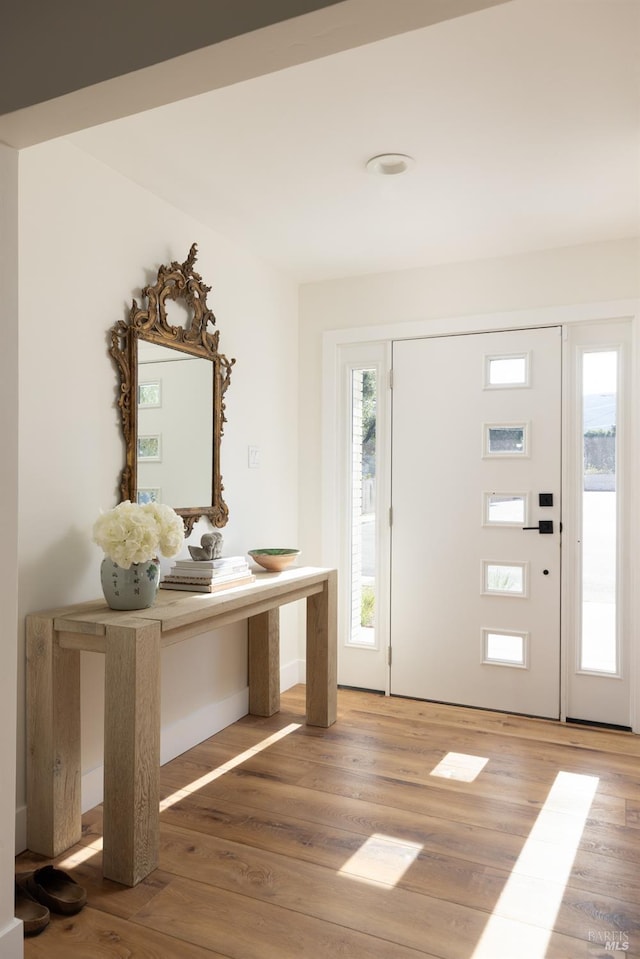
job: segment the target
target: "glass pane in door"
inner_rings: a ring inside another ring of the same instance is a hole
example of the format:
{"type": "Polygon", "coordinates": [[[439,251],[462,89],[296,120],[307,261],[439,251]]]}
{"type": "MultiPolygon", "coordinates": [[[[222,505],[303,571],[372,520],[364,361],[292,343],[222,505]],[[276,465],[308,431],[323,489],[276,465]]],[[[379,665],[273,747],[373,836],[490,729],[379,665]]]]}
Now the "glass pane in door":
{"type": "Polygon", "coordinates": [[[522,527],[526,524],[528,512],[527,507],[527,494],[493,493],[484,493],[484,523],[491,525],[510,525],[522,527]]]}
{"type": "Polygon", "coordinates": [[[376,644],[375,633],[376,561],[375,549],[376,539],[376,422],[377,378],[375,369],[353,369],[351,373],[351,394],[352,404],[351,427],[351,620],[349,638],[350,644],[372,646],[376,644]]]}

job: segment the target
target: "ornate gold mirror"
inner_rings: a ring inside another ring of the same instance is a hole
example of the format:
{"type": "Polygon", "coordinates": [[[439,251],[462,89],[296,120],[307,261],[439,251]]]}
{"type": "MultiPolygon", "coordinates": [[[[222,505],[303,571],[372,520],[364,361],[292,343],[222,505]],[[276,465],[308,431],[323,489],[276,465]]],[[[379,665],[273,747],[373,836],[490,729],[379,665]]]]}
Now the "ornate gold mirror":
{"type": "Polygon", "coordinates": [[[128,319],[117,322],[111,330],[110,352],[118,368],[120,379],[118,403],[126,451],[126,459],[120,482],[120,499],[135,502],[159,501],[169,504],[183,517],[187,536],[199,518],[207,517],[214,527],[223,527],[228,521],[228,509],[224,501],[220,464],[220,448],[225,418],[224,398],[234,363],[218,351],[219,331],[209,331],[215,324],[215,316],[206,304],[209,289],[194,268],[198,248],[193,243],[186,261],[159,267],[156,283],[141,290],[148,307],[142,308],[133,300],[128,319]],[[184,324],[171,325],[167,313],[168,303],[177,304],[170,309],[177,314],[182,310],[184,324]]]}

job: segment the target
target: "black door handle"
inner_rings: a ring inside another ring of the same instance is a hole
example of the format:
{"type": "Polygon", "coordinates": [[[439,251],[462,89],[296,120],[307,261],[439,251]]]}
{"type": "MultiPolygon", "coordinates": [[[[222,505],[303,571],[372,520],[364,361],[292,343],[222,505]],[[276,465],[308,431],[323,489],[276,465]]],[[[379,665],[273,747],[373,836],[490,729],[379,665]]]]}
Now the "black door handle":
{"type": "Polygon", "coordinates": [[[552,534],[554,530],[553,529],[553,521],[549,520],[541,520],[537,526],[523,527],[522,530],[537,530],[541,534],[552,534]]]}

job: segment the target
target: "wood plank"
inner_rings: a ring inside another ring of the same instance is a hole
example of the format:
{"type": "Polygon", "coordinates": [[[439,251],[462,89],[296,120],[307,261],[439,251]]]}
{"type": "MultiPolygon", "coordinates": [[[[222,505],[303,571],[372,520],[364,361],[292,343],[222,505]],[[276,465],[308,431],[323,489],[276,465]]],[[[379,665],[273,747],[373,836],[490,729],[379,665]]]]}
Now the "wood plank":
{"type": "Polygon", "coordinates": [[[139,612],[144,618],[157,619],[161,622],[163,633],[217,616],[226,616],[225,622],[234,621],[228,617],[234,614],[238,620],[283,603],[295,602],[309,595],[322,592],[323,584],[328,574],[327,570],[303,567],[276,573],[258,573],[253,584],[210,595],[162,590],[158,595],[165,594],[170,598],[154,605],[151,609],[139,612]]]}
{"type": "MultiPolygon", "coordinates": [[[[106,642],[104,632],[93,634],[73,632],[64,630],[58,633],[58,643],[61,648],[88,652],[105,653],[106,647],[106,642]]],[[[62,619],[60,622],[65,623],[62,619]]]]}
{"type": "MultiPolygon", "coordinates": [[[[227,746],[223,751],[214,753],[203,749],[193,756],[191,751],[161,768],[161,795],[164,797],[214,772],[228,760],[221,758],[226,755],[228,759],[233,759],[236,753],[229,755],[227,746]],[[210,755],[211,763],[207,762],[210,755]]],[[[262,782],[276,781],[288,784],[293,783],[314,771],[316,765],[298,758],[281,757],[276,767],[269,756],[256,755],[242,763],[233,773],[226,772],[222,778],[227,783],[230,775],[239,776],[250,775],[262,782]]]]}
{"type": "MultiPolygon", "coordinates": [[[[188,621],[182,622],[184,615],[184,607],[173,617],[162,616],[160,620],[162,627],[162,644],[163,648],[186,640],[209,630],[218,629],[264,613],[274,608],[274,604],[284,605],[304,599],[313,594],[322,593],[322,586],[315,585],[301,586],[294,590],[280,591],[277,595],[261,598],[247,594],[241,603],[229,603],[230,597],[225,597],[225,608],[214,610],[206,610],[207,615],[200,615],[194,620],[191,614],[188,621]]],[[[192,595],[222,600],[222,594],[216,594],[212,597],[202,593],[192,595]]],[[[233,592],[240,595],[243,588],[239,588],[233,592]]],[[[204,610],[196,609],[196,613],[204,613],[204,610]]],[[[245,590],[251,590],[249,585],[245,590]]],[[[185,591],[180,594],[185,597],[185,591]]],[[[192,606],[191,613],[196,608],[192,606]]]]}
{"type": "Polygon", "coordinates": [[[52,620],[46,616],[32,615],[26,618],[27,686],[26,690],[27,742],[27,797],[29,808],[27,841],[30,849],[47,856],[54,856],[78,841],[81,830],[80,708],[80,652],[61,649],[57,643],[52,620]]]}
{"type": "Polygon", "coordinates": [[[337,712],[337,574],[335,570],[330,572],[323,585],[322,593],[307,597],[307,606],[306,683],[307,723],[312,726],[328,727],[335,723],[337,712]]]}
{"type": "MultiPolygon", "coordinates": [[[[312,595],[322,593],[327,576],[331,571],[310,567],[300,567],[278,573],[257,573],[255,583],[211,595],[181,591],[160,590],[152,608],[136,611],[136,616],[144,620],[160,621],[163,632],[179,631],[184,626],[186,638],[190,626],[223,616],[225,623],[236,621],[284,603],[294,602],[312,595]]],[[[126,613],[109,609],[102,599],[57,610],[41,616],[54,618],[57,629],[70,633],[103,634],[105,625],[116,625],[128,619],[126,613]]]]}
{"type": "MultiPolygon", "coordinates": [[[[204,883],[177,879],[136,917],[135,921],[189,943],[204,945],[211,944],[231,959],[299,959],[303,956],[314,957],[342,956],[351,959],[436,959],[436,953],[410,949],[392,941],[353,931],[333,921],[328,923],[285,907],[216,888],[215,892],[204,883]]],[[[265,880],[257,876],[252,880],[255,884],[265,880]]],[[[343,912],[349,905],[343,902],[343,912]]]]}
{"type": "Polygon", "coordinates": [[[626,825],[640,830],[640,802],[626,801],[625,819],[626,825]]]}
{"type": "Polygon", "coordinates": [[[248,623],[248,662],[249,684],[249,713],[269,718],[280,710],[280,654],[279,609],[271,609],[263,613],[251,616],[248,623]]]}
{"type": "Polygon", "coordinates": [[[157,865],[159,834],[158,816],[160,741],[160,630],[157,623],[150,623],[141,628],[135,619],[128,626],[124,619],[119,625],[107,626],[105,672],[104,835],[105,841],[104,867],[105,877],[132,886],[143,878],[157,865]]]}
{"type": "Polygon", "coordinates": [[[227,955],[194,945],[164,933],[126,921],[88,905],[78,914],[72,917],[64,917],[53,914],[49,926],[38,937],[26,939],[24,952],[26,959],[69,959],[74,956],[80,959],[107,959],[111,957],[143,957],[147,959],[228,959],[227,955]]]}

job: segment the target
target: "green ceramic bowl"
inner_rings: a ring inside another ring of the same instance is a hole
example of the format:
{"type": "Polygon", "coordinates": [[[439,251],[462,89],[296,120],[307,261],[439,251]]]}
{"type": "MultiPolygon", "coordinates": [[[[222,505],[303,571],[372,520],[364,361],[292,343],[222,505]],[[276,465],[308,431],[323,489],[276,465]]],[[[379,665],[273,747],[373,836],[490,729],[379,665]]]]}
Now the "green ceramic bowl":
{"type": "Polygon", "coordinates": [[[290,566],[300,554],[300,549],[284,548],[264,548],[248,550],[248,554],[257,564],[270,571],[281,571],[290,566]]]}

